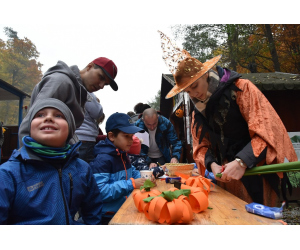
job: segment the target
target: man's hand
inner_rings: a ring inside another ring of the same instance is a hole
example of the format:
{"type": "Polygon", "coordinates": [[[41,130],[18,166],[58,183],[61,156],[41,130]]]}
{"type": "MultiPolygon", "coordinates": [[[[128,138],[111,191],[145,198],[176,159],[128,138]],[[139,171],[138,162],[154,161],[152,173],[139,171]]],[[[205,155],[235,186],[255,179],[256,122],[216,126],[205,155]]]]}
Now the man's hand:
{"type": "Polygon", "coordinates": [[[171,163],[179,163],[178,159],[175,157],[173,157],[170,162],[171,163]]]}
{"type": "Polygon", "coordinates": [[[139,188],[145,184],[143,183],[147,180],[144,178],[138,178],[133,181],[135,181],[135,185],[136,187],[134,188],[139,189],[141,189],[139,188]]]}

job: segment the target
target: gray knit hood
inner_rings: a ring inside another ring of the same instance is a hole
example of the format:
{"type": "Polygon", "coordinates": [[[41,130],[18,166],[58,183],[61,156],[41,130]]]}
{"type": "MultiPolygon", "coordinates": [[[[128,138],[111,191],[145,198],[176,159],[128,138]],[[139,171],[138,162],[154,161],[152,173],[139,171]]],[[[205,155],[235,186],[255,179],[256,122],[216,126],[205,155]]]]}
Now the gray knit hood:
{"type": "MultiPolygon", "coordinates": [[[[28,114],[27,114],[29,118],[29,123],[24,126],[28,126],[28,131],[30,131],[31,123],[33,119],[37,112],[44,108],[54,108],[62,112],[65,117],[68,124],[69,130],[69,134],[67,139],[67,143],[73,136],[76,128],[75,123],[74,117],[73,117],[72,113],[66,104],[59,100],[54,98],[47,98],[43,99],[39,99],[35,101],[33,105],[29,110],[28,114]]],[[[18,138],[21,139],[23,138],[18,138]]]]}

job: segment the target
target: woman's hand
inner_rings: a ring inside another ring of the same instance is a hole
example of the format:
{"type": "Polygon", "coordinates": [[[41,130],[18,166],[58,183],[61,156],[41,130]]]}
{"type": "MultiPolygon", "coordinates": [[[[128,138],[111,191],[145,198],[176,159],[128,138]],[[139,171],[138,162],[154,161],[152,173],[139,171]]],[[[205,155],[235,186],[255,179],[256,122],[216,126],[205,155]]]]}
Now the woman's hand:
{"type": "Polygon", "coordinates": [[[224,168],[220,165],[216,164],[218,163],[213,162],[211,165],[211,168],[215,178],[217,181],[228,182],[231,180],[227,180],[225,177],[224,179],[224,168]],[[215,175],[219,173],[222,173],[222,177],[220,178],[215,175]]]}
{"type": "Polygon", "coordinates": [[[231,179],[237,180],[241,179],[245,172],[247,168],[245,167],[243,167],[235,160],[224,165],[225,169],[223,173],[222,174],[222,180],[223,178],[226,180],[231,181],[231,179]]]}

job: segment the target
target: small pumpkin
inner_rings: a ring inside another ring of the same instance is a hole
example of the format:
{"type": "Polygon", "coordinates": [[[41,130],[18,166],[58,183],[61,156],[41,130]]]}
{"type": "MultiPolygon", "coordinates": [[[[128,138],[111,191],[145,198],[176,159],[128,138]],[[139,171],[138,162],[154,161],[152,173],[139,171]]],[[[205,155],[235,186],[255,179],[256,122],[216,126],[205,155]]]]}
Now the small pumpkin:
{"type": "Polygon", "coordinates": [[[188,189],[186,188],[179,190],[176,188],[172,188],[167,191],[163,192],[158,196],[144,199],[143,210],[144,213],[149,220],[157,222],[161,224],[163,223],[174,224],[176,223],[181,224],[189,224],[193,219],[193,212],[198,213],[208,208],[208,199],[206,195],[202,191],[200,188],[196,188],[188,189]]]}
{"type": "Polygon", "coordinates": [[[140,187],[140,190],[134,193],[133,194],[133,198],[135,205],[139,212],[143,212],[143,203],[145,202],[142,200],[151,196],[156,196],[161,194],[161,192],[157,190],[151,190],[151,187],[153,187],[156,185],[149,180],[146,180],[143,186],[140,187]]]}
{"type": "Polygon", "coordinates": [[[198,176],[192,176],[184,175],[178,172],[174,173],[181,178],[181,182],[184,183],[189,186],[194,187],[199,187],[203,189],[208,194],[215,186],[215,184],[211,182],[211,180],[204,177],[200,175],[198,176]]]}
{"type": "Polygon", "coordinates": [[[187,224],[191,222],[193,218],[193,214],[192,209],[188,201],[186,196],[181,194],[186,193],[184,194],[190,193],[190,190],[176,190],[181,192],[168,191],[162,192],[162,194],[158,196],[154,197],[150,197],[144,200],[146,205],[144,207],[144,212],[147,218],[152,221],[157,222],[161,224],[164,223],[173,224],[177,223],[182,224],[187,224]]]}
{"type": "Polygon", "coordinates": [[[182,118],[184,114],[184,112],[182,108],[178,108],[175,112],[175,114],[178,118],[182,118]]]}
{"type": "Polygon", "coordinates": [[[194,213],[199,213],[207,209],[208,207],[208,192],[204,189],[200,187],[193,187],[186,185],[182,184],[181,187],[181,189],[189,189],[191,190],[191,194],[188,196],[188,200],[191,206],[194,213]]]}

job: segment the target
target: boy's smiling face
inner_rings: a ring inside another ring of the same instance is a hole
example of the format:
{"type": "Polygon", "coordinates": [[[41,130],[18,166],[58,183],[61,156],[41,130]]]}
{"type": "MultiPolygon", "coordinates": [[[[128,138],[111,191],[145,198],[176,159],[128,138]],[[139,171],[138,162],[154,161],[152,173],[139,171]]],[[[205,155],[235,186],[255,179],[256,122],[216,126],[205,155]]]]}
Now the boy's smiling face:
{"type": "Polygon", "coordinates": [[[62,112],[54,108],[44,108],[37,112],[32,120],[31,125],[30,136],[37,142],[46,146],[55,147],[64,147],[66,143],[67,137],[68,139],[69,129],[68,124],[62,112]]]}
{"type": "Polygon", "coordinates": [[[115,146],[119,149],[123,151],[129,152],[131,146],[133,142],[133,135],[135,134],[128,134],[121,131],[120,131],[117,136],[114,136],[112,132],[108,132],[108,136],[110,141],[112,141],[115,146]]]}

